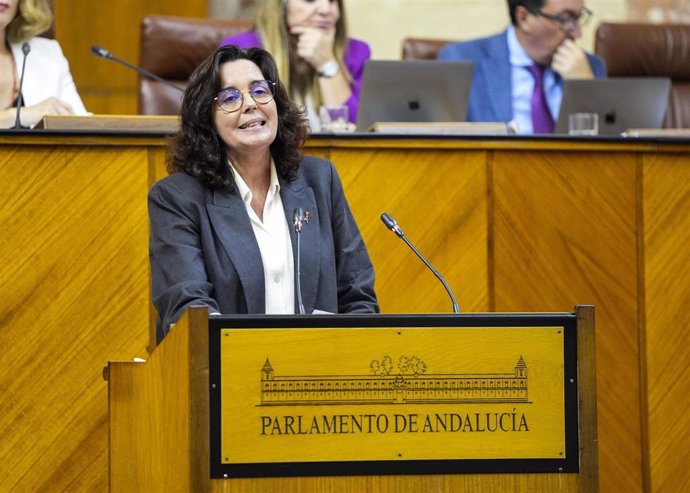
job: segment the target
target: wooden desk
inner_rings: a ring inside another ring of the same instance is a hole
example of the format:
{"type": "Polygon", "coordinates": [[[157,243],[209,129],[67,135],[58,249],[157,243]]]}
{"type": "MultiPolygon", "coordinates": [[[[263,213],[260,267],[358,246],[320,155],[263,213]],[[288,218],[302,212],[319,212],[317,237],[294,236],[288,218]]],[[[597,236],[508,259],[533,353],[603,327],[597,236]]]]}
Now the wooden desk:
{"type": "MultiPolygon", "coordinates": [[[[596,305],[600,482],[602,491],[678,491],[690,487],[690,418],[684,411],[690,405],[689,342],[690,269],[690,142],[669,140],[623,141],[609,140],[410,138],[348,136],[339,138],[313,137],[306,153],[329,157],[336,165],[376,269],[378,292],[383,312],[450,312],[451,305],[438,281],[378,219],[382,211],[390,212],[414,243],[446,277],[464,311],[570,311],[577,302],[596,305]]],[[[0,490],[105,490],[107,473],[106,385],[99,376],[105,361],[144,357],[152,317],[149,287],[146,194],[151,184],[164,175],[165,135],[82,133],[11,134],[0,133],[0,177],[5,191],[0,214],[1,229],[0,382],[3,397],[0,412],[0,490]],[[127,323],[113,326],[117,315],[127,323]]]]}

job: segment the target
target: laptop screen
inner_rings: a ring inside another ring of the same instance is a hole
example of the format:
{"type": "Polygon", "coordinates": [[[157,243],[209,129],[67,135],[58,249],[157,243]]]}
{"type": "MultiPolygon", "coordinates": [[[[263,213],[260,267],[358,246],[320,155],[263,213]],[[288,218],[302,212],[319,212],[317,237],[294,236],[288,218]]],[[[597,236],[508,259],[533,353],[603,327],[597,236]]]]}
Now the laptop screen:
{"type": "Polygon", "coordinates": [[[568,134],[568,115],[575,113],[598,113],[599,135],[619,135],[631,128],[641,128],[656,129],[661,128],[667,108],[671,83],[669,78],[640,77],[642,78],[626,77],[590,80],[564,80],[563,89],[563,97],[555,132],[568,134]]]}
{"type": "Polygon", "coordinates": [[[357,131],[367,131],[375,122],[462,122],[466,120],[469,94],[472,79],[473,63],[464,61],[418,60],[368,60],[365,66],[357,120],[357,131]]]}

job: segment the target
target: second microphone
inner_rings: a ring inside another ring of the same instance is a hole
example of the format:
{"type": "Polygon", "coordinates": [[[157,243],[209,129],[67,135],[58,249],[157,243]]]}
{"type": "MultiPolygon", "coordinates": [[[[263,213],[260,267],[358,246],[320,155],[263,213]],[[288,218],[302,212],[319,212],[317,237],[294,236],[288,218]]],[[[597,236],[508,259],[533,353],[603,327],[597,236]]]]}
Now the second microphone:
{"type": "Polygon", "coordinates": [[[431,271],[442,284],[451,300],[453,309],[453,313],[460,313],[460,309],[455,297],[450,287],[444,278],[428,261],[407,238],[402,230],[397,223],[388,213],[385,212],[381,214],[381,219],[388,229],[394,233],[405,242],[408,246],[417,256],[431,271]]]}

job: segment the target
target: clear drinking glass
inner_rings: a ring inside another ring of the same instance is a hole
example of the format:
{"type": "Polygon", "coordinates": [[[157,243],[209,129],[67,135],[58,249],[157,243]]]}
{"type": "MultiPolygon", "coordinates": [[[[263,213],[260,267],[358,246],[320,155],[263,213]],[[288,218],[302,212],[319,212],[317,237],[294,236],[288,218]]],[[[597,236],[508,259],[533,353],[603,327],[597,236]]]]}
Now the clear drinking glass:
{"type": "Polygon", "coordinates": [[[321,106],[319,112],[319,116],[321,124],[321,130],[325,132],[346,132],[350,130],[348,106],[344,105],[339,106],[321,106]]]}
{"type": "Polygon", "coordinates": [[[593,135],[598,135],[598,113],[574,113],[569,115],[569,132],[568,130],[569,135],[581,136],[586,135],[592,136],[593,135]]]}

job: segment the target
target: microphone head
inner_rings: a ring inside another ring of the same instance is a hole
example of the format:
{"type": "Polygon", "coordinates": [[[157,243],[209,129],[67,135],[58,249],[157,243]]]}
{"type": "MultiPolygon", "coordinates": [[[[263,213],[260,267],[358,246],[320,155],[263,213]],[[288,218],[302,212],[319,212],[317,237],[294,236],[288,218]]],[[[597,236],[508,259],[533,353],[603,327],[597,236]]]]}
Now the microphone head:
{"type": "Polygon", "coordinates": [[[304,210],[300,207],[294,209],[293,214],[293,226],[296,232],[300,232],[305,219],[304,210]]]}
{"type": "Polygon", "coordinates": [[[91,51],[98,56],[101,57],[108,59],[112,58],[112,56],[109,51],[103,48],[96,45],[92,45],[94,46],[91,46],[91,51]]]}
{"type": "Polygon", "coordinates": [[[395,220],[387,213],[385,212],[380,215],[381,219],[388,229],[393,230],[396,225],[396,224],[395,220]]]}
{"type": "Polygon", "coordinates": [[[22,45],[22,51],[24,55],[24,56],[28,55],[31,49],[30,45],[28,42],[24,42],[22,45]]]}
{"type": "Polygon", "coordinates": [[[388,213],[385,212],[380,215],[381,219],[387,228],[396,234],[398,236],[403,238],[404,234],[400,228],[397,223],[388,213]]]}

